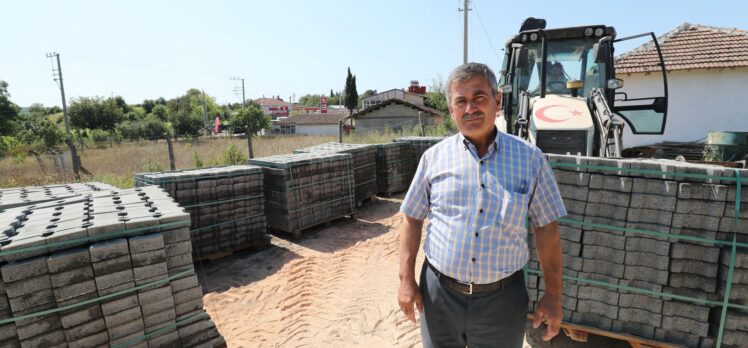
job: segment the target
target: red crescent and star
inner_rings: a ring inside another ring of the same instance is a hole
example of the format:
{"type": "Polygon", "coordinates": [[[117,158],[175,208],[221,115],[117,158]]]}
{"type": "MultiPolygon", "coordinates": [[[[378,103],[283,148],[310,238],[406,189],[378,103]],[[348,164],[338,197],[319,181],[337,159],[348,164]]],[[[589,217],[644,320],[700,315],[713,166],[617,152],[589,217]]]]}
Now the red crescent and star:
{"type": "Polygon", "coordinates": [[[564,118],[562,119],[552,118],[546,115],[545,113],[548,109],[561,107],[567,109],[570,115],[576,117],[582,116],[582,112],[564,105],[553,104],[555,105],[550,105],[543,107],[539,109],[535,112],[535,116],[539,119],[546,122],[553,123],[558,123],[566,121],[570,119],[570,117],[564,118]]]}

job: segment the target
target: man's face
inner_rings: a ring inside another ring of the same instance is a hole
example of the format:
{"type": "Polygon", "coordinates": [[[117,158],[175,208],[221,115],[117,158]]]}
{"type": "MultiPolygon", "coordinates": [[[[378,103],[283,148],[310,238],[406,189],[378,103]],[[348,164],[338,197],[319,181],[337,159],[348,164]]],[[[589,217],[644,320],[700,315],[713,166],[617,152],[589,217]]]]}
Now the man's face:
{"type": "Polygon", "coordinates": [[[488,139],[493,131],[495,124],[496,115],[501,101],[501,92],[494,95],[488,82],[484,77],[476,76],[466,81],[460,82],[454,82],[450,87],[450,99],[448,102],[448,107],[451,115],[461,133],[470,140],[481,141],[488,139]]]}
{"type": "Polygon", "coordinates": [[[554,66],[551,71],[552,73],[552,75],[557,76],[561,74],[561,68],[557,66],[554,66]]]}

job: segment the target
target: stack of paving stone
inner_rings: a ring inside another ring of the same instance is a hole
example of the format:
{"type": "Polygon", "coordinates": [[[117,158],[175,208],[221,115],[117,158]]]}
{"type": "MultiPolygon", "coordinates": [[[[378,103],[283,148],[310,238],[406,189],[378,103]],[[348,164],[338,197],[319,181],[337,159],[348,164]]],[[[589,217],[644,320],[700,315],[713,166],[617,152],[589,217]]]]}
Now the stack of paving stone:
{"type": "MultiPolygon", "coordinates": [[[[734,227],[736,189],[734,181],[726,178],[734,175],[733,169],[663,160],[617,160],[557,155],[547,155],[553,165],[560,190],[569,215],[565,218],[585,223],[560,222],[565,274],[576,279],[565,281],[563,308],[565,321],[665,342],[680,344],[691,347],[715,347],[720,325],[721,303],[724,297],[731,247],[713,240],[732,240],[733,231],[737,231],[738,241],[748,241],[748,233],[742,220],[734,227]],[[664,293],[705,300],[694,301],[668,296],[656,296],[651,293],[664,293]],[[647,231],[677,235],[685,238],[672,238],[647,231]],[[656,172],[696,174],[688,177],[656,172]],[[627,231],[609,229],[602,225],[631,229],[627,231]]],[[[730,307],[725,324],[723,346],[741,346],[748,338],[748,310],[730,307]]],[[[748,305],[748,248],[738,248],[729,303],[748,305]]],[[[542,279],[529,272],[528,284],[531,311],[545,289],[542,279]]],[[[528,239],[531,252],[529,269],[539,269],[532,232],[528,239]]],[[[739,218],[748,217],[748,209],[741,208],[739,218]]],[[[740,198],[748,203],[748,194],[740,198]]]]}
{"type": "Polygon", "coordinates": [[[281,155],[252,159],[248,163],[263,167],[264,181],[265,211],[269,228],[293,233],[296,237],[300,236],[300,231],[316,225],[355,213],[355,198],[353,186],[353,165],[351,155],[343,153],[301,153],[297,154],[281,155]]]}
{"type": "Polygon", "coordinates": [[[202,289],[193,270],[189,232],[189,215],[162,190],[155,186],[135,189],[96,192],[86,196],[9,209],[0,213],[0,275],[0,347],[89,347],[106,345],[146,347],[201,346],[220,346],[226,344],[202,308],[202,289]]]}
{"type": "Polygon", "coordinates": [[[383,194],[390,195],[394,193],[408,190],[416,168],[417,162],[413,161],[411,153],[411,145],[405,142],[395,142],[386,144],[378,144],[376,157],[377,169],[377,180],[378,192],[383,194]]]}
{"type": "Polygon", "coordinates": [[[353,168],[355,199],[357,203],[368,200],[378,192],[377,175],[378,171],[377,164],[377,149],[376,145],[366,144],[349,144],[343,143],[331,142],[295,150],[294,153],[315,153],[319,152],[326,153],[347,153],[352,156],[353,168]]]}
{"type": "Polygon", "coordinates": [[[263,176],[261,167],[247,165],[227,166],[158,173],[141,173],[135,175],[135,186],[140,187],[152,184],[161,187],[190,214],[192,226],[193,257],[200,258],[222,251],[231,251],[245,247],[269,244],[269,238],[266,233],[266,222],[264,213],[263,176]]]}
{"type": "Polygon", "coordinates": [[[411,148],[411,157],[416,165],[419,163],[422,156],[424,152],[434,145],[445,139],[447,137],[434,137],[408,136],[394,139],[393,142],[401,142],[408,143],[411,148]]]}
{"type": "Polygon", "coordinates": [[[106,184],[98,182],[90,182],[86,183],[77,183],[28,187],[0,189],[0,211],[15,207],[23,206],[69,198],[92,192],[112,190],[116,190],[116,187],[106,184]]]}

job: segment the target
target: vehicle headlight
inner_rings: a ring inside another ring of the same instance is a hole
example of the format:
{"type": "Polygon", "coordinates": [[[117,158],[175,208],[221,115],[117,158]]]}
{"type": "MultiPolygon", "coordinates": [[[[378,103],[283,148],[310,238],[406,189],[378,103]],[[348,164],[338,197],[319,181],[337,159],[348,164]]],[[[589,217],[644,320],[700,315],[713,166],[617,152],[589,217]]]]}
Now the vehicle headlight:
{"type": "Polygon", "coordinates": [[[604,31],[604,29],[602,28],[597,28],[596,30],[595,28],[594,35],[598,37],[599,37],[603,35],[604,31]]]}
{"type": "Polygon", "coordinates": [[[592,36],[594,32],[593,28],[586,28],[584,31],[584,35],[587,36],[592,36]]]}

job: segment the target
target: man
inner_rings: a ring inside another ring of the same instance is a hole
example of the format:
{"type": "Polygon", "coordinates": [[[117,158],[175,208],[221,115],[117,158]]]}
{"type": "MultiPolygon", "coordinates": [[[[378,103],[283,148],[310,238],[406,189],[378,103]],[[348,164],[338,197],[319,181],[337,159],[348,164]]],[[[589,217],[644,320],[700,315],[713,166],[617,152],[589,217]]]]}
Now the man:
{"type": "Polygon", "coordinates": [[[547,88],[548,92],[553,93],[569,93],[569,91],[566,87],[566,83],[568,80],[565,75],[563,65],[559,62],[555,62],[551,67],[550,72],[547,77],[547,88]]]}
{"type": "Polygon", "coordinates": [[[559,234],[556,220],[566,214],[552,170],[538,149],[519,138],[499,132],[494,124],[501,100],[495,76],[486,65],[469,63],[458,67],[451,73],[447,82],[448,109],[460,132],[427,150],[422,157],[415,176],[401,207],[405,216],[400,231],[400,285],[398,296],[400,307],[408,319],[415,322],[414,305],[420,312],[421,333],[424,347],[522,347],[527,316],[528,298],[522,270],[529,257],[526,241],[526,215],[530,216],[545,282],[545,293],[536,306],[534,327],[547,323],[542,339],[549,340],[557,334],[562,316],[562,261],[559,234]],[[421,238],[423,220],[429,216],[424,249],[427,258],[421,270],[419,287],[415,279],[415,262],[421,238]]]}

